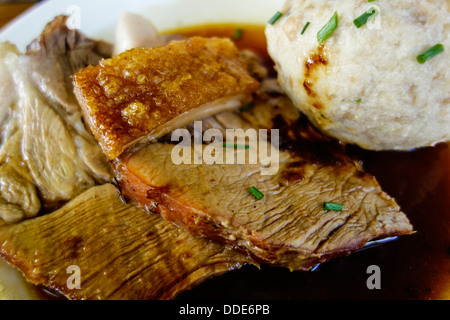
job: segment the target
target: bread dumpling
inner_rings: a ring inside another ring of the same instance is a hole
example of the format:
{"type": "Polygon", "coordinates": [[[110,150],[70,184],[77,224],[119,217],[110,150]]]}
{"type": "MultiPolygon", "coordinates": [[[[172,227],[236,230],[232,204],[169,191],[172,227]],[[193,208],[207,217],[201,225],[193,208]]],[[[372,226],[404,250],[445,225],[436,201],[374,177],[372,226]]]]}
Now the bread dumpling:
{"type": "Polygon", "coordinates": [[[371,3],[366,0],[288,0],[280,10],[283,15],[275,23],[266,25],[266,33],[269,53],[275,63],[281,85],[299,109],[323,132],[344,142],[358,145],[363,148],[374,150],[407,150],[427,146],[450,140],[450,38],[450,0],[421,1],[405,0],[394,1],[380,0],[371,3]],[[337,17],[337,26],[324,42],[319,43],[318,32],[330,21],[335,13],[337,17]],[[445,50],[422,64],[418,62],[417,56],[438,44],[445,50]],[[372,10],[376,11],[367,22],[358,28],[354,23],[355,19],[372,10]]]}

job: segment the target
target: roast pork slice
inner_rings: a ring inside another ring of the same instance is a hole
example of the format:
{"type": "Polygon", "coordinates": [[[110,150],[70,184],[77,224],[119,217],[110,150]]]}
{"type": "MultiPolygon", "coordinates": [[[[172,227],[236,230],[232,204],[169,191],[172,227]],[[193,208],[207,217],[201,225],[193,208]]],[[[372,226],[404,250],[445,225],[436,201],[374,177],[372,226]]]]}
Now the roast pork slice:
{"type": "Polygon", "coordinates": [[[113,54],[116,55],[133,48],[151,48],[167,44],[164,36],[161,36],[155,26],[150,21],[139,14],[128,12],[123,12],[120,16],[117,24],[114,43],[113,54]]]}
{"type": "MultiPolygon", "coordinates": [[[[53,208],[77,195],[88,188],[95,185],[95,180],[87,166],[79,155],[75,140],[76,135],[70,129],[63,115],[56,110],[41,94],[28,77],[29,57],[24,55],[10,55],[7,59],[15,84],[17,99],[14,103],[13,115],[18,119],[18,129],[21,134],[21,140],[15,140],[16,148],[20,150],[24,165],[39,193],[43,207],[53,208]]],[[[13,188],[8,183],[7,188],[13,188]]]]}
{"type": "Polygon", "coordinates": [[[0,255],[12,265],[20,269],[29,282],[58,292],[70,299],[109,299],[116,300],[173,299],[180,292],[190,288],[208,278],[241,267],[245,264],[255,264],[249,257],[207,239],[195,237],[166,221],[158,215],[149,214],[133,205],[123,203],[120,199],[116,188],[111,183],[89,189],[55,212],[37,218],[12,225],[0,227],[0,255]]]}
{"type": "Polygon", "coordinates": [[[110,167],[97,141],[82,120],[81,109],[73,91],[72,75],[89,65],[97,65],[101,59],[108,58],[112,55],[112,44],[90,39],[75,29],[71,28],[67,25],[69,18],[62,15],[56,17],[46,25],[40,36],[28,45],[26,55],[27,81],[33,83],[44,99],[63,119],[75,143],[80,156],[85,164],[89,167],[95,179],[99,182],[111,181],[112,176],[110,167]]]}
{"type": "Polygon", "coordinates": [[[24,160],[21,150],[21,142],[23,134],[21,130],[21,116],[16,105],[17,97],[17,93],[14,80],[14,73],[10,65],[20,54],[15,46],[9,43],[5,42],[0,44],[0,187],[0,225],[5,222],[10,223],[16,222],[22,219],[36,216],[41,208],[39,197],[31,175],[24,160]]]}
{"type": "MultiPolygon", "coordinates": [[[[215,116],[215,124],[221,123],[225,132],[227,128],[272,128],[270,136],[274,136],[273,128],[280,130],[278,171],[270,175],[262,174],[262,164],[240,164],[175,164],[172,155],[175,145],[167,143],[153,143],[133,152],[125,153],[114,163],[123,196],[149,211],[158,213],[168,220],[192,233],[220,241],[245,251],[260,262],[296,270],[309,270],[318,263],[359,250],[372,240],[409,234],[413,232],[411,224],[394,200],[382,190],[374,177],[362,171],[357,160],[347,156],[344,146],[338,142],[322,136],[311,127],[305,117],[296,112],[286,98],[282,97],[256,104],[251,110],[244,112],[226,112],[215,116]],[[323,209],[326,202],[343,204],[342,211],[323,209]],[[248,191],[253,185],[264,195],[259,200],[248,191]]],[[[204,144],[200,147],[203,153],[208,146],[204,144]]],[[[196,146],[192,144],[192,155],[196,146]]]]}
{"type": "Polygon", "coordinates": [[[26,218],[31,218],[37,215],[41,208],[41,204],[35,184],[21,153],[21,146],[22,132],[16,129],[1,147],[0,152],[0,226],[3,220],[5,223],[13,223],[26,218]]]}
{"type": "Polygon", "coordinates": [[[259,88],[259,83],[249,75],[247,67],[233,43],[228,39],[194,37],[186,40],[172,41],[168,44],[154,48],[137,48],[128,50],[110,59],[101,61],[99,65],[87,67],[74,75],[75,93],[83,110],[85,118],[107,157],[111,160],[115,159],[129,147],[139,142],[155,140],[179,127],[184,126],[197,119],[201,119],[225,110],[236,109],[249,101],[252,93],[259,88]]]}

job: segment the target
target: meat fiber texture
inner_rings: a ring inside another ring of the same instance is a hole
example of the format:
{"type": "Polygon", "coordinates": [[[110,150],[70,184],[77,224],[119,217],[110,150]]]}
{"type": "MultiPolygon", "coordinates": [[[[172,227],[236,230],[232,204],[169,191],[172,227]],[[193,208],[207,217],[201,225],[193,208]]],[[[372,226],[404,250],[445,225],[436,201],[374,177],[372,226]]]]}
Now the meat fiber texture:
{"type": "Polygon", "coordinates": [[[89,64],[96,65],[101,58],[110,56],[111,45],[93,40],[66,26],[67,17],[59,16],[48,23],[41,35],[29,45],[26,54],[21,54],[12,43],[0,43],[0,130],[0,257],[0,299],[38,299],[31,284],[55,291],[70,299],[170,299],[210,277],[239,268],[248,263],[257,265],[251,258],[211,241],[194,237],[156,215],[151,216],[135,206],[124,204],[113,185],[105,183],[112,179],[110,166],[95,139],[83,123],[80,109],[72,90],[71,75],[89,64]],[[68,268],[72,266],[79,266],[82,276],[82,289],[67,287],[68,268]]]}
{"type": "Polygon", "coordinates": [[[312,0],[288,0],[280,10],[284,15],[272,25],[268,24],[266,30],[269,52],[276,65],[280,83],[299,109],[324,133],[348,143],[356,144],[366,149],[381,150],[406,150],[432,145],[450,140],[450,41],[449,37],[450,27],[449,1],[415,1],[409,0],[393,1],[381,0],[371,3],[361,0],[320,1],[312,0]],[[336,11],[338,15],[338,26],[322,46],[318,44],[317,33],[329,20],[336,11]],[[439,43],[444,45],[445,51],[424,64],[419,64],[415,57],[439,43]],[[379,13],[364,26],[357,28],[352,21],[373,7],[379,13]],[[310,25],[301,33],[308,21],[310,25]]]}
{"type": "MultiPolygon", "coordinates": [[[[348,156],[340,143],[317,133],[284,96],[272,99],[255,101],[254,108],[245,112],[224,112],[204,121],[205,125],[223,131],[240,128],[248,129],[279,128],[281,137],[278,170],[272,175],[263,175],[261,161],[251,165],[248,157],[243,164],[175,164],[171,159],[174,146],[168,143],[152,143],[132,152],[127,152],[114,161],[118,181],[124,197],[151,212],[159,214],[192,233],[217,240],[247,253],[259,262],[288,268],[292,270],[309,270],[319,263],[357,251],[373,240],[409,234],[414,231],[408,219],[393,199],[383,191],[374,177],[362,171],[356,161],[348,156]],[[333,202],[343,204],[343,211],[324,210],[323,202],[333,202]],[[264,194],[259,201],[248,191],[252,185],[264,194]]],[[[200,156],[195,151],[196,146],[191,146],[194,157],[200,156]]],[[[209,145],[202,145],[202,153],[209,145]]]]}

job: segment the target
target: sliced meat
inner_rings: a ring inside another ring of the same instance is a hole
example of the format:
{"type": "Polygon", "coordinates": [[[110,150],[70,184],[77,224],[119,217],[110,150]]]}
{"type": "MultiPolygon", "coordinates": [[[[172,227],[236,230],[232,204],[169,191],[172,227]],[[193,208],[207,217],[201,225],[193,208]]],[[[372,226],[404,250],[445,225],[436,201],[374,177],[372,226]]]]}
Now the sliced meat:
{"type": "Polygon", "coordinates": [[[191,122],[228,109],[237,108],[250,99],[250,94],[258,89],[259,83],[248,75],[247,66],[241,61],[239,51],[229,39],[195,37],[188,40],[172,41],[167,45],[149,49],[131,49],[110,59],[102,61],[98,66],[85,68],[74,76],[75,92],[86,119],[109,160],[114,159],[130,146],[145,140],[153,140],[191,122]]]}
{"type": "Polygon", "coordinates": [[[95,138],[83,123],[81,110],[72,91],[71,74],[86,66],[87,63],[97,63],[101,56],[100,44],[84,37],[77,32],[66,27],[66,17],[60,16],[48,24],[41,36],[30,45],[27,54],[20,53],[14,45],[6,42],[0,44],[0,182],[0,223],[13,223],[26,218],[32,218],[46,209],[51,210],[93,186],[113,179],[112,169],[95,138]]]}
{"type": "Polygon", "coordinates": [[[70,299],[125,299],[129,300],[156,299],[172,299],[179,293],[214,275],[218,275],[230,270],[237,269],[247,263],[253,263],[251,259],[244,255],[228,249],[222,245],[202,238],[197,238],[167,222],[158,215],[151,215],[131,204],[124,204],[120,199],[114,185],[107,184],[91,188],[58,210],[50,214],[13,225],[0,227],[0,255],[12,265],[20,269],[28,281],[36,285],[41,285],[59,292],[70,299]],[[76,266],[80,276],[80,288],[68,289],[69,277],[74,274],[70,266],[76,266]]]}
{"type": "Polygon", "coordinates": [[[72,75],[82,69],[90,65],[97,65],[100,60],[112,56],[112,45],[104,42],[90,39],[76,30],[67,27],[68,16],[58,16],[48,23],[40,36],[33,41],[27,48],[27,71],[32,82],[44,98],[43,98],[61,117],[74,140],[79,155],[91,171],[95,179],[99,182],[112,181],[111,169],[98,143],[88,128],[84,125],[80,107],[73,92],[72,75]]]}
{"type": "Polygon", "coordinates": [[[43,204],[48,207],[55,207],[77,195],[83,191],[95,185],[95,180],[79,155],[77,149],[74,138],[68,128],[67,124],[62,117],[47,101],[28,78],[27,67],[29,60],[27,56],[18,56],[8,61],[13,73],[17,95],[16,108],[15,112],[20,119],[20,128],[22,139],[19,146],[25,163],[34,183],[39,191],[43,204]]]}
{"type": "Polygon", "coordinates": [[[6,263],[7,262],[0,258],[0,300],[10,300],[8,301],[17,300],[24,301],[35,300],[39,300],[39,295],[36,289],[30,284],[25,280],[21,272],[15,268],[6,263]]]}
{"type": "Polygon", "coordinates": [[[35,185],[31,174],[24,160],[20,150],[22,135],[21,131],[17,130],[13,134],[2,147],[0,153],[0,225],[2,220],[7,223],[13,223],[28,218],[35,217],[39,212],[41,208],[41,203],[38,195],[38,191],[35,185]]]}
{"type": "Polygon", "coordinates": [[[308,270],[318,263],[359,250],[369,241],[387,237],[410,234],[413,229],[407,218],[393,199],[383,192],[374,177],[362,171],[356,160],[347,156],[343,145],[314,131],[304,117],[299,114],[284,96],[256,104],[250,111],[239,113],[226,112],[216,116],[216,123],[221,123],[224,130],[228,128],[279,128],[281,133],[279,161],[279,169],[274,175],[261,174],[261,164],[204,164],[174,164],[171,158],[174,145],[163,143],[153,143],[133,152],[123,154],[115,163],[118,181],[124,196],[150,211],[157,212],[167,219],[197,235],[202,235],[242,249],[263,263],[286,267],[292,270],[308,270]],[[325,201],[343,204],[343,211],[330,211],[323,208],[325,201]],[[258,201],[248,190],[253,185],[265,195],[258,201]]]}
{"type": "Polygon", "coordinates": [[[24,160],[21,150],[21,143],[23,134],[21,128],[22,124],[21,119],[21,115],[16,104],[17,100],[17,93],[15,88],[14,73],[11,69],[11,64],[14,64],[20,54],[15,46],[9,43],[0,43],[0,135],[1,139],[0,150],[0,222],[13,223],[21,220],[25,218],[30,218],[36,216],[41,208],[41,204],[38,195],[33,179],[24,160]]]}

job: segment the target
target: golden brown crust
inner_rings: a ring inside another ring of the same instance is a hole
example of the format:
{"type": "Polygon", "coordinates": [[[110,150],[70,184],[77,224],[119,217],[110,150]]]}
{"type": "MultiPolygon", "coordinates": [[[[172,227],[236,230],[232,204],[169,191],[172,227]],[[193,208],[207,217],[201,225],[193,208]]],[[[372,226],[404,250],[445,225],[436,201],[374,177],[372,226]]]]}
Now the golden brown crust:
{"type": "Polygon", "coordinates": [[[109,159],[114,159],[122,153],[130,143],[148,135],[154,130],[168,121],[194,108],[223,97],[248,94],[258,89],[259,83],[250,76],[244,63],[240,60],[238,50],[229,39],[193,37],[187,40],[171,42],[167,45],[149,49],[132,49],[110,59],[102,61],[98,66],[90,66],[74,75],[75,93],[90,127],[109,159]]]}

